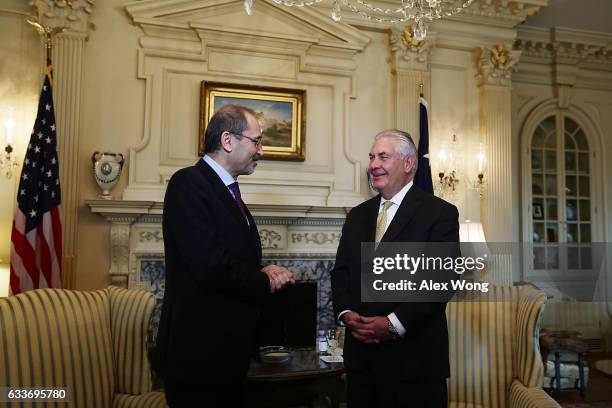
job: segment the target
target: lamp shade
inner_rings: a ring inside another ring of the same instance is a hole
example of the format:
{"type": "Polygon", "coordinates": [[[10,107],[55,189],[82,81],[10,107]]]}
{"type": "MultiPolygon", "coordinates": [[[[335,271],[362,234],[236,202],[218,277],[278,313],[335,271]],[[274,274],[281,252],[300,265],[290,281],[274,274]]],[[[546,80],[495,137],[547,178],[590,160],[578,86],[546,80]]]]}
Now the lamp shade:
{"type": "Polygon", "coordinates": [[[461,223],[459,232],[460,238],[460,242],[465,243],[472,243],[471,245],[467,245],[469,253],[464,253],[463,256],[479,257],[483,257],[489,258],[491,254],[487,244],[486,239],[482,225],[480,222],[472,222],[469,220],[464,221],[466,222],[461,223]]]}

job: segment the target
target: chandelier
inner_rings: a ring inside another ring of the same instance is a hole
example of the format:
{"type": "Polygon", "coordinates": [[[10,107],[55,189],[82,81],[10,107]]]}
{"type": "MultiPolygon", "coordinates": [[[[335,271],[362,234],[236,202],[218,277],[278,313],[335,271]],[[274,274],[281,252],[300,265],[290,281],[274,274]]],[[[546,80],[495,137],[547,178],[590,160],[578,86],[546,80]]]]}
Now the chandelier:
{"type": "MultiPolygon", "coordinates": [[[[415,22],[414,33],[417,40],[421,41],[425,39],[427,34],[428,22],[454,15],[470,5],[475,0],[401,0],[401,5],[395,8],[383,8],[376,6],[364,0],[332,0],[331,18],[337,22],[341,20],[341,6],[365,19],[383,23],[395,24],[412,20],[415,22]]],[[[320,3],[324,0],[272,0],[277,4],[292,7],[312,6],[316,3],[320,3]]],[[[252,15],[254,0],[244,0],[244,7],[247,14],[252,15]]]]}

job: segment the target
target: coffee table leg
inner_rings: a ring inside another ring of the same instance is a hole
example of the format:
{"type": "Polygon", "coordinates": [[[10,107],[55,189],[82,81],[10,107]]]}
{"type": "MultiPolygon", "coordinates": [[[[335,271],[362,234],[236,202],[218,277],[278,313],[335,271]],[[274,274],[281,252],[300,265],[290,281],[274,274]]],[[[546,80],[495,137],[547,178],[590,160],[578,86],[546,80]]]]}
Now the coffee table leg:
{"type": "Polygon", "coordinates": [[[584,365],[585,361],[584,357],[584,353],[579,353],[578,356],[579,359],[578,364],[579,372],[580,390],[580,394],[583,399],[585,396],[585,386],[584,365]]]}
{"type": "Polygon", "coordinates": [[[560,373],[560,352],[555,352],[555,367],[556,391],[560,393],[561,388],[560,373]]]}

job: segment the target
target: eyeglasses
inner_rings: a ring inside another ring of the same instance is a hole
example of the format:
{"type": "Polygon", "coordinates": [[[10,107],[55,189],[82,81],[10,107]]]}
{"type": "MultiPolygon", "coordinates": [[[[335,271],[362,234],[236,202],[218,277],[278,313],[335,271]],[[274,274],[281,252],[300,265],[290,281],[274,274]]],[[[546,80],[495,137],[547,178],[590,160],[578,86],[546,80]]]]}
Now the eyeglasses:
{"type": "Polygon", "coordinates": [[[262,145],[262,143],[263,137],[261,136],[256,138],[250,137],[242,134],[234,133],[230,133],[233,134],[235,136],[242,137],[247,139],[254,143],[255,146],[258,147],[262,145]]]}

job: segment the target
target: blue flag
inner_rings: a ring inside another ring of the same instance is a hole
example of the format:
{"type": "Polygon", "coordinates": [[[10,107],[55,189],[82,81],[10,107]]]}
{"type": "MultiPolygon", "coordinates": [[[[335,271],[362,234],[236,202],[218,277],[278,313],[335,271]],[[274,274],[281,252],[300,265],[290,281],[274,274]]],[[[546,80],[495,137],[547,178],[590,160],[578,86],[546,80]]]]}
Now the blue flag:
{"type": "Polygon", "coordinates": [[[428,118],[427,107],[427,103],[423,97],[419,97],[420,123],[420,136],[418,146],[418,168],[414,180],[414,184],[422,190],[433,194],[433,185],[430,165],[429,152],[428,118]]]}

